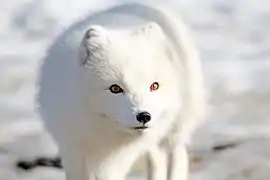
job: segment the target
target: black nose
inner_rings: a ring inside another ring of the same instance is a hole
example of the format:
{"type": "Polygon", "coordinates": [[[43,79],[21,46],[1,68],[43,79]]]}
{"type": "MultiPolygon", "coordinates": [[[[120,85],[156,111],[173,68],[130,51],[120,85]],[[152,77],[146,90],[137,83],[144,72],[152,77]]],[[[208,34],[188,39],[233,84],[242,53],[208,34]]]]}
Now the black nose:
{"type": "Polygon", "coordinates": [[[138,121],[144,124],[145,124],[151,120],[151,114],[148,112],[145,111],[143,112],[138,113],[136,117],[138,121]]]}

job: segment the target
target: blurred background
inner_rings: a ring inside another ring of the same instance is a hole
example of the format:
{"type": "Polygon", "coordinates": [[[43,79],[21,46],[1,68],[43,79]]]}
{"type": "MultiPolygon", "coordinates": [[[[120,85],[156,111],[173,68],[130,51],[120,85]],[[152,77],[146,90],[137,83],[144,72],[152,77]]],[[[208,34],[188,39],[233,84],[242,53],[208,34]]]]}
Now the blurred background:
{"type": "MultiPolygon", "coordinates": [[[[210,98],[211,111],[205,124],[195,132],[190,148],[191,180],[269,180],[270,174],[270,48],[270,1],[266,0],[169,0],[165,2],[175,8],[181,13],[185,22],[191,27],[201,53],[206,80],[210,98]]],[[[28,171],[21,170],[16,167],[16,162],[22,160],[32,160],[38,157],[54,157],[57,153],[57,148],[49,135],[44,128],[40,119],[34,110],[35,104],[36,80],[39,64],[53,38],[74,21],[86,14],[124,2],[129,0],[8,0],[0,0],[0,180],[64,180],[64,175],[61,169],[54,168],[38,167],[28,171]]],[[[144,165],[143,161],[136,164],[131,178],[138,179],[144,179],[142,171],[144,165]]]]}

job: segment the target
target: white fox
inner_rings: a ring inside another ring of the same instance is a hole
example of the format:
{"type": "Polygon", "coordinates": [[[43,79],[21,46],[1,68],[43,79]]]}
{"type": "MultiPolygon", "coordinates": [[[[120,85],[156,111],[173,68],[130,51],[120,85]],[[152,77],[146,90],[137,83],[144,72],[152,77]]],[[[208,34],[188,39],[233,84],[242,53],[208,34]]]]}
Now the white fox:
{"type": "Polygon", "coordinates": [[[39,111],[48,129],[52,134],[59,147],[67,180],[123,180],[130,169],[134,161],[140,156],[147,153],[150,167],[149,178],[153,180],[186,180],[188,173],[188,156],[186,150],[186,144],[192,132],[198,124],[202,122],[205,106],[202,70],[197,51],[193,44],[185,26],[177,15],[172,12],[159,7],[140,4],[124,4],[92,15],[75,24],[62,33],[51,46],[43,63],[39,82],[40,88],[38,96],[39,111]]]}

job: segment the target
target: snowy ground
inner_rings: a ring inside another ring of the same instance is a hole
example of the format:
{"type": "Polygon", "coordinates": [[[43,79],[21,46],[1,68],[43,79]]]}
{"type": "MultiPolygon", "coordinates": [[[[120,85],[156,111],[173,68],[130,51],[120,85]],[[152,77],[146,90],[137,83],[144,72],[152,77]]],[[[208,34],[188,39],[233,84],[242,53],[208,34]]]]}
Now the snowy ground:
{"type": "MultiPolygon", "coordinates": [[[[181,11],[186,22],[192,27],[202,54],[207,81],[210,92],[211,113],[206,124],[199,129],[195,135],[191,148],[191,180],[269,180],[270,156],[270,33],[270,0],[207,0],[201,1],[191,0],[171,1],[169,3],[181,11]],[[218,151],[212,147],[231,143],[237,145],[218,151]]],[[[40,59],[44,54],[44,50],[60,28],[68,25],[73,20],[88,12],[113,5],[121,0],[100,0],[96,3],[92,0],[57,0],[12,0],[8,1],[0,1],[0,21],[1,25],[0,32],[0,180],[64,180],[63,171],[51,168],[38,168],[28,172],[24,172],[14,167],[14,162],[23,159],[32,159],[37,156],[54,156],[57,152],[57,148],[43,128],[41,121],[34,111],[34,100],[35,88],[34,84],[40,59]]],[[[136,174],[133,178],[141,178],[141,164],[135,170],[136,174]]]]}

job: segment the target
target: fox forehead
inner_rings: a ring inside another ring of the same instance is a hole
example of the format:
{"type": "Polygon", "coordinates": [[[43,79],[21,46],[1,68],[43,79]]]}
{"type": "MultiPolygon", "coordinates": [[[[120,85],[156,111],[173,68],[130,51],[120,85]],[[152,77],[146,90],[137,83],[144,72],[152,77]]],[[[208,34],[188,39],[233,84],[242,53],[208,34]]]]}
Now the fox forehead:
{"type": "Polygon", "coordinates": [[[136,49],[130,50],[125,51],[125,53],[120,52],[109,57],[108,61],[110,61],[110,72],[113,73],[109,75],[110,79],[108,80],[121,84],[127,88],[131,90],[141,88],[148,87],[155,81],[163,81],[165,72],[168,70],[166,63],[160,63],[162,56],[155,52],[147,51],[147,46],[144,50],[141,46],[136,49]],[[131,52],[135,50],[137,52],[131,52]]]}
{"type": "Polygon", "coordinates": [[[110,44],[107,48],[107,55],[105,59],[99,59],[99,62],[91,63],[92,66],[95,66],[95,69],[103,76],[100,78],[105,78],[110,81],[123,81],[126,79],[129,81],[151,81],[158,78],[166,69],[167,65],[169,62],[169,58],[163,45],[156,44],[147,39],[145,39],[138,37],[120,36],[110,38],[110,44]]]}
{"type": "Polygon", "coordinates": [[[111,66],[115,66],[117,68],[121,71],[129,70],[146,71],[151,74],[151,71],[159,69],[158,64],[160,64],[160,61],[164,61],[166,58],[166,56],[163,51],[164,51],[160,46],[148,40],[141,39],[135,38],[128,38],[124,40],[116,40],[116,42],[112,42],[112,43],[108,52],[108,58],[107,60],[111,66]]]}
{"type": "Polygon", "coordinates": [[[86,57],[86,65],[90,67],[98,76],[106,81],[127,84],[131,83],[134,84],[148,84],[154,81],[158,81],[162,77],[163,79],[170,74],[171,68],[171,53],[169,53],[169,47],[167,47],[167,40],[164,34],[158,25],[154,23],[149,23],[135,30],[127,31],[108,30],[100,26],[90,28],[86,34],[83,44],[83,48],[90,56],[86,57]],[[166,76],[162,76],[162,74],[166,74],[166,76]]]}

